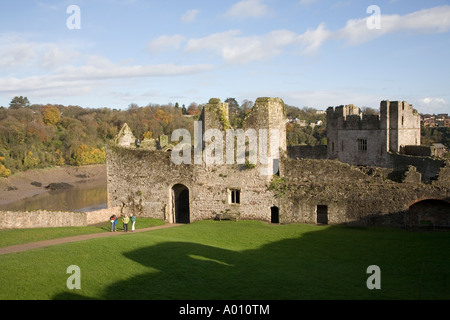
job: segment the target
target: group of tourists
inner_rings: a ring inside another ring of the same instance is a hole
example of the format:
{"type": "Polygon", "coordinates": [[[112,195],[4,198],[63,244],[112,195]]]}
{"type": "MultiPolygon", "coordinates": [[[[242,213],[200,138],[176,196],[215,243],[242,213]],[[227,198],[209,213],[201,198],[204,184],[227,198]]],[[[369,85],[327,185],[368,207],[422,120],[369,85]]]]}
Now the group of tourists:
{"type": "MultiPolygon", "coordinates": [[[[136,217],[132,214],[131,213],[129,217],[127,214],[125,214],[122,219],[123,226],[124,232],[128,232],[128,225],[131,221],[132,225],[131,226],[131,231],[135,231],[135,227],[136,217]]],[[[117,224],[118,218],[116,215],[112,215],[110,218],[111,226],[111,232],[116,231],[117,231],[117,224]]]]}

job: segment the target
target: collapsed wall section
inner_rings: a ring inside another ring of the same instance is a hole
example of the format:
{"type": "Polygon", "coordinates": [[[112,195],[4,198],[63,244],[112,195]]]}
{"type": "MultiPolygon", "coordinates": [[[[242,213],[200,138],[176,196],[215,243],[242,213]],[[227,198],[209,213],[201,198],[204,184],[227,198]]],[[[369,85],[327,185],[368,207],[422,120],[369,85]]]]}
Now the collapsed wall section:
{"type": "Polygon", "coordinates": [[[286,223],[318,223],[318,209],[324,207],[328,209],[328,224],[350,224],[404,227],[410,204],[420,199],[450,199],[450,184],[443,182],[448,172],[441,168],[442,178],[434,184],[428,184],[420,183],[420,179],[411,180],[405,179],[405,184],[389,180],[390,170],[383,168],[360,168],[334,160],[299,159],[295,160],[287,158],[283,160],[285,170],[283,178],[272,183],[272,190],[282,203],[281,207],[282,215],[279,220],[286,223]]]}

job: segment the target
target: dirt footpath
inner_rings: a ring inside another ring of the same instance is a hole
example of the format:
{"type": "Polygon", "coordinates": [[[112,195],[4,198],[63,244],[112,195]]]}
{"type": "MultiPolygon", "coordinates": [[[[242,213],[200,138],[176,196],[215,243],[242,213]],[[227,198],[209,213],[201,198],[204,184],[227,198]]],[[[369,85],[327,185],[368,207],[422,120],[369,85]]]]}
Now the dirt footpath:
{"type": "Polygon", "coordinates": [[[49,169],[37,169],[19,173],[7,178],[0,178],[0,205],[6,204],[27,198],[42,193],[50,191],[48,187],[50,184],[55,185],[66,185],[77,186],[77,184],[85,183],[89,182],[93,186],[106,184],[106,165],[88,165],[90,166],[71,167],[73,166],[51,168],[49,169]]]}
{"type": "Polygon", "coordinates": [[[28,250],[48,247],[54,245],[72,242],[108,237],[112,236],[125,235],[130,235],[135,233],[146,232],[152,230],[181,226],[184,224],[166,224],[160,226],[150,227],[142,229],[137,229],[132,232],[109,232],[89,234],[55,239],[41,241],[15,245],[0,248],[0,255],[11,253],[26,251],[28,250]]]}

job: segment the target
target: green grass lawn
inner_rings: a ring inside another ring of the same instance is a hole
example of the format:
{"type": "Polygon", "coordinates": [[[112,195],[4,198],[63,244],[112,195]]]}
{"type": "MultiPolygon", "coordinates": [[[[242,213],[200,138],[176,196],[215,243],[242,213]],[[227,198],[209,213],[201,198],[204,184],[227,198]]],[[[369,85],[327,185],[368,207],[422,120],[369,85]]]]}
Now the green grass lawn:
{"type": "MultiPolygon", "coordinates": [[[[37,241],[47,240],[59,238],[86,234],[99,233],[109,231],[111,226],[109,221],[92,226],[82,227],[70,227],[48,228],[13,229],[0,230],[0,247],[11,246],[11,245],[22,244],[37,241]]],[[[140,218],[136,223],[136,228],[140,229],[164,224],[162,220],[147,218],[140,218]]],[[[123,231],[123,225],[120,220],[117,224],[117,231],[123,231]]],[[[129,229],[131,229],[131,224],[129,224],[129,229]]]]}
{"type": "Polygon", "coordinates": [[[296,224],[284,225],[272,225],[256,221],[202,221],[178,227],[59,245],[46,248],[0,256],[0,299],[169,299],[246,300],[351,299],[450,299],[450,232],[411,232],[385,228],[350,228],[339,226],[321,226],[296,224]],[[65,284],[69,276],[66,271],[70,265],[79,265],[81,272],[81,290],[68,290],[65,284]],[[369,265],[378,265],[381,271],[381,290],[369,290],[365,284],[369,276],[366,272],[369,265]]]}

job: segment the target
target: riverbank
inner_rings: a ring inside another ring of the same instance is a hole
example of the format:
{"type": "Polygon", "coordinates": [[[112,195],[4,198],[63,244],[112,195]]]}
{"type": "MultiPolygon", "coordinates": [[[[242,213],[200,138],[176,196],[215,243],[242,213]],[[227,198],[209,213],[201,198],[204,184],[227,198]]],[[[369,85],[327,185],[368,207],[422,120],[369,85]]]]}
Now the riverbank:
{"type": "Polygon", "coordinates": [[[90,186],[97,186],[106,185],[106,164],[93,165],[74,167],[76,166],[68,166],[43,169],[30,170],[25,172],[18,173],[7,178],[0,178],[0,205],[4,205],[32,197],[36,195],[50,191],[49,185],[64,187],[69,187],[89,183],[90,186]]]}

